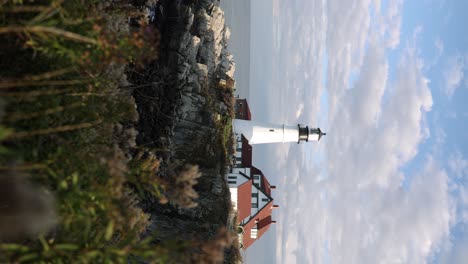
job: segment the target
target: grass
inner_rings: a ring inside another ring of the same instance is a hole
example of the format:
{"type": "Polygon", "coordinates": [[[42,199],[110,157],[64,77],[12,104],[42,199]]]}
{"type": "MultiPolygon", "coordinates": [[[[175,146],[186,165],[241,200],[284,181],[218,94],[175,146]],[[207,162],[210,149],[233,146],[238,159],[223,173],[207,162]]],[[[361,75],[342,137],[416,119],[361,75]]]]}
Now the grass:
{"type": "Polygon", "coordinates": [[[138,207],[138,196],[132,187],[139,183],[141,171],[147,168],[143,161],[128,165],[126,143],[115,129],[117,124],[127,125],[136,122],[138,117],[124,80],[115,76],[124,76],[124,64],[130,61],[138,62],[142,56],[151,58],[156,56],[153,46],[144,47],[154,41],[138,33],[110,31],[105,25],[120,19],[125,21],[125,14],[113,11],[111,6],[104,6],[96,1],[58,0],[37,1],[0,1],[0,116],[2,120],[0,127],[0,170],[3,190],[10,188],[16,191],[17,208],[1,209],[0,234],[0,262],[21,263],[125,263],[130,260],[146,259],[156,263],[167,263],[169,247],[162,245],[155,246],[149,239],[141,240],[140,235],[149,224],[149,216],[138,207]],[[33,210],[23,204],[48,196],[56,200],[36,201],[39,209],[33,210]],[[15,235],[6,231],[19,222],[15,235]],[[41,226],[35,226],[35,220],[41,217],[45,219],[41,226]],[[23,181],[26,176],[29,183],[23,181]]]}
{"type": "Polygon", "coordinates": [[[232,128],[232,121],[235,117],[234,107],[235,101],[233,83],[227,86],[218,84],[220,83],[216,80],[212,82],[217,84],[212,87],[202,87],[202,93],[206,100],[205,107],[207,111],[214,113],[214,126],[216,130],[216,135],[211,143],[221,149],[222,161],[223,159],[222,173],[224,173],[224,168],[230,161],[230,157],[234,152],[233,146],[234,142],[234,136],[232,128]],[[226,107],[226,112],[221,113],[220,110],[216,108],[216,103],[223,103],[226,107]]]}
{"type": "MultiPolygon", "coordinates": [[[[217,137],[220,143],[220,147],[222,150],[222,154],[224,161],[222,164],[222,173],[225,173],[226,166],[231,163],[231,158],[235,151],[234,147],[235,139],[233,131],[232,122],[235,117],[234,107],[235,101],[233,82],[230,82],[230,85],[218,85],[215,93],[217,97],[217,100],[223,102],[227,107],[227,113],[220,113],[215,122],[215,125],[217,133],[217,137]]],[[[239,242],[239,237],[235,234],[231,240],[225,251],[226,258],[225,263],[242,263],[242,257],[239,242]]],[[[234,229],[239,224],[236,215],[234,222],[234,229]]],[[[237,214],[231,206],[229,214],[233,213],[237,214]]],[[[210,101],[214,101],[213,97],[210,101]]]]}

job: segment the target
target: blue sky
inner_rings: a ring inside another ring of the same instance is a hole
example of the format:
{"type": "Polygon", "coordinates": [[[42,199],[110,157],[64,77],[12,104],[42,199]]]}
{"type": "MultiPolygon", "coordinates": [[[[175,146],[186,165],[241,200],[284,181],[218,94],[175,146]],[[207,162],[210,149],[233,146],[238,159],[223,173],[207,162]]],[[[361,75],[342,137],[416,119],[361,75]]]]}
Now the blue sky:
{"type": "MultiPolygon", "coordinates": [[[[468,1],[430,0],[413,1],[393,0],[290,0],[258,0],[251,3],[250,82],[248,97],[252,110],[253,119],[277,123],[302,123],[323,128],[329,135],[318,143],[259,146],[254,148],[254,162],[279,187],[274,196],[281,206],[275,216],[279,223],[247,252],[247,263],[464,263],[468,257],[468,136],[465,131],[468,123],[468,36],[467,20],[468,1]]],[[[242,51],[233,56],[243,57],[242,51]]]]}
{"type": "MultiPolygon", "coordinates": [[[[453,68],[457,61],[464,65],[468,62],[466,61],[468,42],[467,30],[463,28],[465,12],[468,8],[468,1],[426,1],[425,3],[416,1],[409,1],[405,3],[403,11],[402,38],[410,39],[415,28],[421,27],[418,45],[422,57],[428,64],[425,68],[426,74],[431,81],[430,87],[434,103],[431,111],[427,113],[428,126],[434,135],[420,145],[420,153],[413,162],[407,164],[407,171],[417,170],[424,160],[424,154],[430,154],[437,140],[437,133],[442,133],[444,137],[444,147],[438,149],[437,158],[442,161],[443,166],[448,167],[449,160],[446,155],[451,155],[455,152],[461,152],[464,157],[468,157],[468,133],[464,132],[468,118],[468,109],[464,100],[468,98],[467,81],[461,76],[459,83],[454,86],[453,94],[449,96],[446,75],[453,68]]],[[[465,66],[461,66],[458,72],[465,73],[465,66]]],[[[401,48],[395,50],[391,55],[398,54],[401,48]]]]}

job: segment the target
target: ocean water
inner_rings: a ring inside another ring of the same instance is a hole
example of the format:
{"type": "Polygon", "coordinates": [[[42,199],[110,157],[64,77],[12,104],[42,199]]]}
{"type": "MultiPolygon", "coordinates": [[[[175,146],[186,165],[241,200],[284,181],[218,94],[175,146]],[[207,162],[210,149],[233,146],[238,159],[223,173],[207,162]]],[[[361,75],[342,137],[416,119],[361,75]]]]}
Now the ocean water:
{"type": "Polygon", "coordinates": [[[251,35],[251,5],[250,0],[222,0],[220,5],[225,14],[225,22],[231,32],[230,42],[228,44],[228,48],[232,54],[233,54],[236,66],[236,70],[234,75],[236,82],[236,94],[241,98],[249,98],[250,92],[250,57],[251,48],[250,43],[251,35]]]}

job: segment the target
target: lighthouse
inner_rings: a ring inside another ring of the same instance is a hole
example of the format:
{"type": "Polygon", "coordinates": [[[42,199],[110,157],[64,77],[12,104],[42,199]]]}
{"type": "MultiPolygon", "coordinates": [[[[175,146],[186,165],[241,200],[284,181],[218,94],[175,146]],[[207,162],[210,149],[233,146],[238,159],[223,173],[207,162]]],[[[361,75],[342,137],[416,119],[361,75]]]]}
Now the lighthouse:
{"type": "Polygon", "coordinates": [[[257,144],[295,142],[299,143],[302,141],[308,142],[309,141],[318,141],[327,133],[323,133],[320,128],[310,128],[301,124],[295,125],[275,124],[246,120],[234,119],[233,124],[234,132],[243,135],[248,140],[249,144],[257,144]]]}
{"type": "Polygon", "coordinates": [[[301,124],[295,125],[276,124],[254,121],[251,120],[251,113],[246,99],[241,99],[237,98],[235,106],[235,118],[232,124],[235,136],[235,144],[233,144],[235,151],[232,156],[231,163],[227,170],[226,177],[230,192],[233,211],[237,213],[229,219],[237,219],[238,227],[237,226],[238,234],[239,247],[245,250],[262,237],[276,222],[272,219],[273,209],[279,208],[274,202],[272,190],[276,189],[276,185],[271,185],[266,177],[261,170],[254,166],[252,157],[253,144],[260,144],[286,142],[318,141],[326,134],[322,132],[320,128],[310,128],[301,124]]]}

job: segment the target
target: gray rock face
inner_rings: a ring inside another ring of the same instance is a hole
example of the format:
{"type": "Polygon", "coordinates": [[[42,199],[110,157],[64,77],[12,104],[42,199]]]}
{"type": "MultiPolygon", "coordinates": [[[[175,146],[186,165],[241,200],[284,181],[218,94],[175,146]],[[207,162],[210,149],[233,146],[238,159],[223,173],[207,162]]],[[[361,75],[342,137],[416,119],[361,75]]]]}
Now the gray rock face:
{"type": "Polygon", "coordinates": [[[194,68],[195,72],[198,76],[198,81],[202,83],[207,81],[208,75],[208,69],[207,65],[199,63],[197,63],[194,68]]]}
{"type": "Polygon", "coordinates": [[[231,33],[224,23],[224,12],[219,8],[217,0],[180,1],[167,0],[165,7],[171,11],[166,33],[169,37],[163,35],[164,57],[158,63],[157,68],[148,70],[149,79],[155,84],[148,88],[142,83],[145,89],[138,90],[137,97],[141,92],[144,96],[138,97],[139,111],[143,117],[140,122],[139,144],[152,144],[156,141],[170,149],[170,153],[162,154],[165,160],[180,159],[199,165],[202,175],[196,188],[199,198],[197,207],[182,210],[171,205],[161,205],[148,198],[144,206],[146,211],[152,212],[152,230],[157,230],[159,240],[179,238],[191,239],[195,236],[209,236],[217,231],[219,225],[225,225],[230,205],[230,197],[226,181],[221,173],[221,151],[215,140],[217,132],[214,125],[213,112],[224,113],[228,110],[226,105],[219,101],[218,79],[233,75],[235,68],[234,59],[227,49],[227,44],[231,33]]]}
{"type": "Polygon", "coordinates": [[[198,30],[197,34],[202,36],[206,35],[211,27],[211,18],[208,14],[206,10],[207,9],[202,8],[198,11],[197,16],[197,24],[198,30]]]}
{"type": "MultiPolygon", "coordinates": [[[[177,110],[177,117],[181,120],[197,123],[203,125],[207,125],[203,117],[206,115],[205,99],[200,94],[204,88],[214,83],[213,77],[222,76],[228,76],[232,79],[235,69],[234,57],[227,50],[227,43],[230,37],[230,30],[225,26],[224,13],[217,5],[216,1],[210,1],[206,0],[197,5],[190,7],[183,7],[179,8],[182,27],[180,27],[180,31],[174,34],[178,37],[171,39],[170,46],[172,49],[170,60],[176,63],[178,84],[177,86],[182,88],[181,102],[177,110]]],[[[226,105],[220,105],[220,112],[226,112],[226,105]]],[[[179,133],[177,124],[175,128],[175,134],[179,133]]]]}
{"type": "Polygon", "coordinates": [[[196,58],[200,44],[201,41],[199,37],[195,36],[192,36],[192,38],[190,42],[186,51],[187,57],[189,61],[192,65],[196,63],[196,58]]]}

